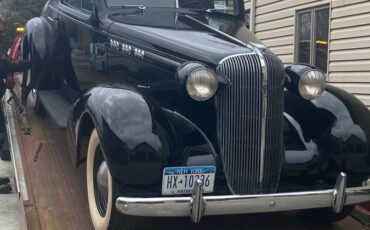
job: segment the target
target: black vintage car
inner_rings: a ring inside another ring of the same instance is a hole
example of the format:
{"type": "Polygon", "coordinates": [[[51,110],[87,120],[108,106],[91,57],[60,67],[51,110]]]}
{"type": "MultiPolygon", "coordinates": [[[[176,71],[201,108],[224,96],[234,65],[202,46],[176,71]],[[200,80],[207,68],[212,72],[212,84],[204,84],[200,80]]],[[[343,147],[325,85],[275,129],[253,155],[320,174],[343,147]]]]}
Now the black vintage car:
{"type": "Polygon", "coordinates": [[[38,112],[46,111],[60,127],[66,128],[71,144],[74,165],[87,162],[87,182],[89,207],[92,221],[96,229],[133,229],[138,218],[145,221],[147,217],[190,216],[193,222],[199,222],[202,216],[270,212],[292,210],[309,210],[325,221],[335,221],[347,216],[356,203],[370,200],[370,187],[367,181],[370,174],[369,142],[370,138],[370,111],[350,93],[326,84],[326,75],[313,66],[298,64],[284,67],[281,61],[244,27],[244,0],[48,0],[41,16],[28,21],[22,54],[32,61],[31,75],[24,77],[22,97],[24,104],[31,89],[38,93],[35,108],[38,112]]]}

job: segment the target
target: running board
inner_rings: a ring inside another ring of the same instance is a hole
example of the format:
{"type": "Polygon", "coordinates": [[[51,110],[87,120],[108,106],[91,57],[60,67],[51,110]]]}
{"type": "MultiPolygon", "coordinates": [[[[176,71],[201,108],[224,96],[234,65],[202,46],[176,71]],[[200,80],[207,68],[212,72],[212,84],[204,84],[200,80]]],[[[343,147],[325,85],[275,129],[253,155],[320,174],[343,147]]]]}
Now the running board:
{"type": "Polygon", "coordinates": [[[62,128],[66,128],[68,115],[72,104],[62,96],[62,94],[57,90],[54,90],[50,91],[37,91],[38,97],[39,102],[40,102],[42,107],[52,119],[56,124],[58,127],[62,128]]]}

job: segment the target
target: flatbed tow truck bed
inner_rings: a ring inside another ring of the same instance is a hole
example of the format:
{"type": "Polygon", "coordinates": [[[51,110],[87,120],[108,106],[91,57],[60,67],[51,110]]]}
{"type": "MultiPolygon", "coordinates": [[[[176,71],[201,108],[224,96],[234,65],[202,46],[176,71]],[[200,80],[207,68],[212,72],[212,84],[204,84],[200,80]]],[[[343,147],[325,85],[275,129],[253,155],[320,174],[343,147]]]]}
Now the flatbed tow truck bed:
{"type": "MultiPolygon", "coordinates": [[[[24,209],[28,230],[88,230],[93,229],[90,220],[86,193],[85,168],[84,164],[79,168],[75,168],[72,163],[67,143],[65,130],[57,127],[48,117],[36,115],[33,110],[34,98],[30,95],[27,112],[28,121],[32,128],[31,135],[23,135],[19,126],[14,106],[6,105],[5,112],[8,122],[8,132],[13,133],[10,138],[11,149],[19,160],[17,173],[19,192],[23,201],[24,209]]],[[[302,229],[325,229],[346,230],[369,229],[351,217],[332,225],[319,225],[301,218],[300,213],[292,212],[278,213],[216,217],[204,217],[199,225],[193,225],[189,218],[172,218],[160,223],[158,219],[152,218],[148,226],[142,226],[142,229],[165,229],[174,228],[178,230],[187,229],[217,230],[226,229],[246,229],[250,230],[257,229],[261,230],[270,229],[302,229]]]]}

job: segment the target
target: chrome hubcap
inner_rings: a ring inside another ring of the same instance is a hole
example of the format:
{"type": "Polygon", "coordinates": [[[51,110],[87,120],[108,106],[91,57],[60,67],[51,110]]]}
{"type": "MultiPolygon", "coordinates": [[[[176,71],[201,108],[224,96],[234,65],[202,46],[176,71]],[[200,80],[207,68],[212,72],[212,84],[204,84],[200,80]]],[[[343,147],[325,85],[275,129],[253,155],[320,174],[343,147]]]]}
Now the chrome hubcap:
{"type": "Polygon", "coordinates": [[[93,175],[94,177],[93,181],[94,187],[95,203],[100,215],[103,217],[105,217],[107,209],[109,191],[108,184],[108,170],[107,165],[104,159],[100,146],[99,146],[96,151],[95,158],[94,157],[93,175]]]}
{"type": "Polygon", "coordinates": [[[103,161],[100,166],[97,175],[97,182],[98,188],[101,194],[106,202],[108,199],[108,170],[107,165],[105,161],[103,161]]]}

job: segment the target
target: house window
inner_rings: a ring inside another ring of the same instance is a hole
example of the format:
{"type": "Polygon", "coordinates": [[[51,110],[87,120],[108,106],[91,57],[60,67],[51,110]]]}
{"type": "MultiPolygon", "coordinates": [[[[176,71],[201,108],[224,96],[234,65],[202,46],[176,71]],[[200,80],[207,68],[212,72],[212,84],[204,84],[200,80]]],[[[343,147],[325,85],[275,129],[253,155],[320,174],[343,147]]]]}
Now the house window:
{"type": "Polygon", "coordinates": [[[327,73],[328,48],[329,38],[329,5],[324,7],[316,8],[312,8],[305,10],[297,12],[297,42],[296,61],[299,63],[304,63],[313,65],[318,67],[327,73]]]}

